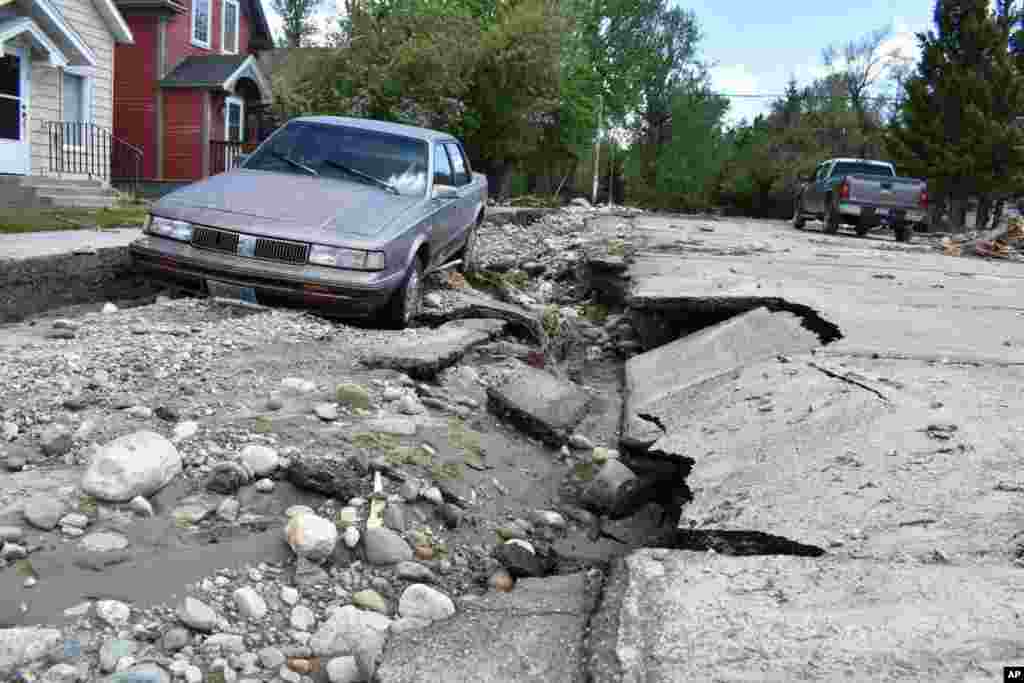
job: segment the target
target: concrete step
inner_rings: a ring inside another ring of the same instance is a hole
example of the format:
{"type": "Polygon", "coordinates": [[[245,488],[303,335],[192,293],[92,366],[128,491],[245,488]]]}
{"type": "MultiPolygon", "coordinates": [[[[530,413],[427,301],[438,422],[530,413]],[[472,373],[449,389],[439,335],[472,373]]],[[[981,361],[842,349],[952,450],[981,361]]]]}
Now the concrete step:
{"type": "Polygon", "coordinates": [[[52,184],[41,184],[37,185],[23,186],[28,190],[33,191],[41,195],[54,195],[77,196],[89,195],[98,196],[109,196],[118,197],[118,192],[112,188],[99,186],[56,185],[52,184]]]}
{"type": "Polygon", "coordinates": [[[90,179],[74,179],[58,178],[46,176],[27,176],[22,178],[20,185],[27,187],[38,187],[36,188],[48,187],[67,188],[72,189],[77,188],[100,189],[106,187],[101,181],[90,179]]]}
{"type": "Polygon", "coordinates": [[[118,199],[117,195],[93,194],[40,193],[37,193],[38,200],[52,202],[53,206],[72,208],[109,208],[113,206],[117,203],[118,199]]]}

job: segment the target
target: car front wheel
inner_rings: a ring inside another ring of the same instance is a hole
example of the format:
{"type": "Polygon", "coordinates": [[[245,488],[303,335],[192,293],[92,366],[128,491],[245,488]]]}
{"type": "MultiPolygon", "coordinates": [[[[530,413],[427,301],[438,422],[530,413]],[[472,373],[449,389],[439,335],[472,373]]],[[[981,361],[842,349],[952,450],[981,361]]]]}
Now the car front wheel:
{"type": "Polygon", "coordinates": [[[829,199],[826,203],[824,218],[824,232],[828,234],[834,234],[838,233],[840,225],[839,219],[839,215],[833,202],[829,199]]]}
{"type": "Polygon", "coordinates": [[[385,323],[390,327],[401,329],[408,327],[420,312],[422,303],[423,287],[423,264],[418,255],[409,267],[402,285],[396,289],[391,298],[384,313],[385,323]]]}
{"type": "Polygon", "coordinates": [[[794,211],[792,221],[793,226],[797,229],[802,229],[805,225],[805,219],[803,213],[802,200],[799,196],[795,199],[794,206],[794,211]]]}
{"type": "Polygon", "coordinates": [[[479,227],[479,222],[474,224],[469,228],[465,243],[462,249],[461,260],[459,267],[459,271],[463,274],[469,274],[475,272],[479,266],[478,237],[479,227]]]}

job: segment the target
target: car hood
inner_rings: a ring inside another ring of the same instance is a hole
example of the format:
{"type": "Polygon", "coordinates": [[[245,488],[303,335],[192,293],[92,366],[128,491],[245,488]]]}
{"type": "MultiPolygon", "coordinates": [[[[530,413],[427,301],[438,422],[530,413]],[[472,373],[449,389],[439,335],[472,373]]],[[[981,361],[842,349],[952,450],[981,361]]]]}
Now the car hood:
{"type": "Polygon", "coordinates": [[[153,206],[154,213],[197,223],[260,234],[306,240],[316,239],[318,230],[322,239],[350,237],[360,239],[369,239],[379,235],[404,213],[424,199],[420,197],[396,195],[373,185],[337,179],[240,169],[200,181],[168,194],[153,206]]]}

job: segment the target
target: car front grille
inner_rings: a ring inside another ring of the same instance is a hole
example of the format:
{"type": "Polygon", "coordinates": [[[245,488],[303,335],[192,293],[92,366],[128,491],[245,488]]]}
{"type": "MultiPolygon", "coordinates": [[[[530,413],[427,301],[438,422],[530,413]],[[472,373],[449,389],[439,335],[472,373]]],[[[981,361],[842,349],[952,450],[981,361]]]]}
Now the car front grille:
{"type": "Polygon", "coordinates": [[[198,226],[194,226],[191,244],[195,247],[275,261],[291,263],[305,263],[308,257],[309,245],[302,243],[248,236],[237,233],[198,226]]]}
{"type": "Polygon", "coordinates": [[[299,243],[262,238],[257,238],[254,255],[259,258],[296,263],[306,263],[308,256],[308,245],[299,243]]]}
{"type": "Polygon", "coordinates": [[[192,245],[201,248],[233,253],[237,253],[239,239],[239,235],[235,233],[194,226],[193,228],[192,245]]]}

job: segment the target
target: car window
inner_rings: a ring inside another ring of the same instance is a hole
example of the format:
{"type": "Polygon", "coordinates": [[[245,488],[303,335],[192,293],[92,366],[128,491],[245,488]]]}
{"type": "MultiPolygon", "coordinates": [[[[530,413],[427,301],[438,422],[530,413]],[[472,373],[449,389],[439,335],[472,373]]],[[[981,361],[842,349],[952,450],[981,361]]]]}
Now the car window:
{"type": "Polygon", "coordinates": [[[452,168],[448,155],[445,149],[444,145],[438,144],[435,148],[434,175],[434,185],[443,185],[454,186],[454,182],[452,168]]]}
{"type": "Polygon", "coordinates": [[[816,175],[816,180],[820,180],[824,178],[828,168],[828,162],[819,167],[818,171],[816,175]]]}
{"type": "Polygon", "coordinates": [[[445,143],[453,168],[453,175],[456,185],[460,186],[468,184],[471,180],[471,178],[467,163],[459,145],[455,143],[445,143]]]}
{"type": "Polygon", "coordinates": [[[421,195],[425,193],[427,182],[427,144],[420,140],[347,126],[307,122],[292,122],[277,131],[254,153],[245,161],[244,168],[302,175],[316,175],[327,179],[370,184],[375,184],[374,179],[391,185],[402,195],[421,195]]]}
{"type": "Polygon", "coordinates": [[[834,176],[860,174],[890,177],[894,176],[893,170],[888,165],[860,162],[837,162],[831,175],[834,176]]]}

